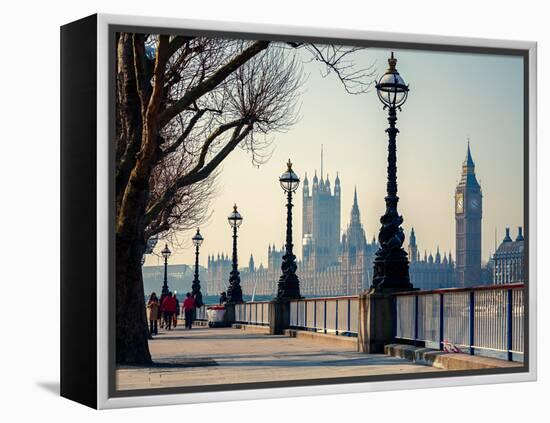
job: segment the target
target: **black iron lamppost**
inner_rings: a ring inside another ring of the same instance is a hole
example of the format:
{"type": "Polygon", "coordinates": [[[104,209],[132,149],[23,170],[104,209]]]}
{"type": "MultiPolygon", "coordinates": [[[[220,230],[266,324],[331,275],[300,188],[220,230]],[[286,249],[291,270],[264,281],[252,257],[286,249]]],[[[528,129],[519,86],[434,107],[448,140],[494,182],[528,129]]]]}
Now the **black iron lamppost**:
{"type": "Polygon", "coordinates": [[[237,205],[235,204],[232,212],[228,217],[228,221],[233,230],[233,242],[232,265],[232,269],[230,273],[229,284],[227,291],[227,303],[243,303],[242,292],[240,284],[240,275],[238,270],[237,241],[237,230],[242,223],[243,218],[237,209],[237,205]]]}
{"type": "Polygon", "coordinates": [[[197,233],[193,236],[192,240],[195,247],[195,269],[194,278],[192,284],[192,294],[195,298],[196,306],[199,307],[203,306],[202,300],[202,296],[199,277],[199,249],[204,240],[200,232],[199,228],[197,228],[197,233]]]}
{"type": "Polygon", "coordinates": [[[169,291],[167,280],[167,261],[171,254],[171,252],[167,245],[168,244],[165,244],[165,248],[161,251],[161,253],[164,258],[164,280],[162,290],[162,295],[166,295],[170,292],[169,291]]]}
{"type": "Polygon", "coordinates": [[[380,246],[375,256],[374,262],[373,285],[374,290],[397,289],[413,289],[409,276],[409,262],[405,251],[402,246],[405,238],[401,225],[404,219],[398,214],[397,208],[398,200],[397,191],[396,136],[399,131],[396,127],[397,111],[407,100],[409,89],[396,69],[397,60],[392,52],[388,62],[390,67],[382,76],[376,85],[379,100],[384,104],[384,110],[388,108],[388,118],[389,126],[386,130],[388,136],[387,194],[385,198],[386,210],[380,221],[382,225],[379,232],[379,242],[380,246]]]}
{"type": "Polygon", "coordinates": [[[296,299],[301,298],[298,276],[296,274],[297,266],[296,261],[296,257],[293,253],[292,230],[292,195],[297,189],[299,185],[300,179],[292,169],[292,164],[289,158],[287,165],[287,170],[280,176],[279,181],[282,188],[287,195],[287,220],[285,252],[281,266],[282,274],[279,280],[276,300],[296,299]]]}

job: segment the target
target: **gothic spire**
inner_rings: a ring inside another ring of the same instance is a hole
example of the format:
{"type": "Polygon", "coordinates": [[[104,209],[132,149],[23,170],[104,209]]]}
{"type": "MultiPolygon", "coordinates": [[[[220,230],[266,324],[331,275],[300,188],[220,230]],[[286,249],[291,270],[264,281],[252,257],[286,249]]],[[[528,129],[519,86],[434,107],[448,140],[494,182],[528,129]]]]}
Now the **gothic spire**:
{"type": "Polygon", "coordinates": [[[470,141],[468,137],[467,144],[467,152],[466,157],[464,161],[463,166],[471,167],[475,167],[475,165],[472,158],[470,147],[470,141]]]}
{"type": "Polygon", "coordinates": [[[304,177],[303,186],[302,191],[303,189],[303,195],[304,197],[308,197],[309,195],[309,181],[307,176],[307,172],[306,172],[304,177]]]}
{"type": "Polygon", "coordinates": [[[414,227],[412,227],[409,239],[409,245],[414,246],[416,246],[416,237],[414,227]]]}
{"type": "Polygon", "coordinates": [[[504,236],[503,242],[511,242],[512,240],[510,236],[510,228],[508,227],[506,227],[505,234],[505,238],[504,236]]]}
{"type": "Polygon", "coordinates": [[[339,196],[341,192],[341,189],[339,175],[337,171],[335,182],[334,180],[334,192],[335,196],[339,196]]]}
{"type": "Polygon", "coordinates": [[[524,239],[523,235],[522,226],[519,226],[518,229],[518,234],[515,241],[517,242],[518,241],[523,241],[524,239]]]}
{"type": "Polygon", "coordinates": [[[475,169],[475,165],[472,156],[470,146],[470,142],[468,138],[466,157],[463,162],[461,180],[458,186],[465,186],[468,188],[472,188],[477,189],[480,187],[478,182],[476,178],[475,169]]]}
{"type": "Polygon", "coordinates": [[[358,205],[357,194],[356,186],[354,189],[354,198],[352,207],[351,214],[350,224],[353,225],[354,223],[360,225],[360,213],[358,205]]]}

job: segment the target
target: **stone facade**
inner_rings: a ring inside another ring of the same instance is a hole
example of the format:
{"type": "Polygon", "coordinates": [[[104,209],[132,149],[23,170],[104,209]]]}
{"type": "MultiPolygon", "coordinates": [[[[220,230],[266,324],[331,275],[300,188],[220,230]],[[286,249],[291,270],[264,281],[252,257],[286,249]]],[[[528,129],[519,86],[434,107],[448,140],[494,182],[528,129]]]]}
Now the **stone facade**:
{"type": "Polygon", "coordinates": [[[498,284],[525,283],[524,240],[522,227],[519,227],[517,236],[515,240],[511,240],[509,228],[506,228],[506,234],[503,240],[493,256],[492,260],[494,268],[493,275],[493,283],[498,284]]]}
{"type": "Polygon", "coordinates": [[[482,284],[481,259],[481,240],[482,208],[482,197],[481,188],[477,180],[475,172],[475,165],[471,155],[469,142],[468,145],[467,154],[462,166],[462,173],[460,181],[455,190],[455,211],[456,233],[456,261],[457,285],[461,287],[473,286],[482,284]]]}
{"type": "Polygon", "coordinates": [[[442,258],[438,247],[434,258],[430,251],[429,256],[425,250],[423,258],[421,258],[418,248],[414,228],[412,228],[409,238],[408,252],[410,264],[409,269],[410,280],[414,287],[423,290],[428,290],[452,287],[456,286],[456,278],[455,263],[453,262],[451,253],[444,253],[442,258]]]}

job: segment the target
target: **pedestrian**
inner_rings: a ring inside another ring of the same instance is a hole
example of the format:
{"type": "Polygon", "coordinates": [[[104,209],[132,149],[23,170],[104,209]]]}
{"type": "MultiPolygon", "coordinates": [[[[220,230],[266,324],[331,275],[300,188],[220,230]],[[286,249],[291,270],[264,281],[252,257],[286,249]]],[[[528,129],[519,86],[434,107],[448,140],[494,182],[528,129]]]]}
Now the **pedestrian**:
{"type": "Polygon", "coordinates": [[[183,305],[185,316],[185,326],[188,330],[192,328],[193,319],[193,315],[195,310],[195,301],[192,295],[188,292],[186,295],[186,299],[184,300],[183,305]]]}
{"type": "Polygon", "coordinates": [[[177,296],[177,291],[174,291],[174,297],[176,304],[176,311],[173,316],[173,327],[176,328],[178,320],[178,317],[180,313],[180,305],[177,296]]]}
{"type": "Polygon", "coordinates": [[[164,320],[164,325],[165,329],[170,330],[172,329],[172,325],[173,315],[176,311],[176,302],[171,292],[169,292],[163,301],[161,305],[161,310],[163,314],[164,320]]]}
{"type": "Polygon", "coordinates": [[[159,300],[154,291],[150,297],[147,304],[147,308],[150,330],[150,335],[158,335],[158,329],[157,322],[159,318],[159,300]]]}
{"type": "Polygon", "coordinates": [[[222,305],[226,303],[228,299],[225,291],[220,293],[219,303],[222,305]]]}
{"type": "Polygon", "coordinates": [[[168,295],[164,292],[162,292],[159,301],[159,310],[158,317],[160,321],[159,324],[160,328],[163,329],[164,327],[164,318],[162,309],[162,305],[164,301],[164,300],[167,296],[168,295]]]}

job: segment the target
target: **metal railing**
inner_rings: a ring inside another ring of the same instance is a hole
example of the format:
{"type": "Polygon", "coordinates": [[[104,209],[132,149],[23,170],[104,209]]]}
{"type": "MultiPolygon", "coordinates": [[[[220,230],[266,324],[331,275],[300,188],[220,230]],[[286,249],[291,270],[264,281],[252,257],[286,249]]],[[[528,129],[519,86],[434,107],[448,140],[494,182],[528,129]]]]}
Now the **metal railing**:
{"type": "Polygon", "coordinates": [[[238,304],[236,304],[235,309],[235,318],[236,322],[249,324],[256,325],[269,325],[269,301],[261,301],[259,302],[253,302],[238,304]]]}
{"type": "Polygon", "coordinates": [[[423,342],[425,346],[443,349],[444,343],[449,342],[472,354],[500,357],[505,356],[509,360],[522,360],[524,349],[524,284],[511,284],[509,285],[496,285],[466,288],[454,288],[426,291],[414,291],[396,294],[395,311],[396,316],[395,335],[396,340],[407,340],[416,343],[423,342]]]}
{"type": "Polygon", "coordinates": [[[338,335],[356,336],[358,331],[358,319],[359,309],[358,296],[343,296],[339,297],[312,298],[290,301],[290,327],[298,329],[327,333],[332,333],[338,335]]]}

